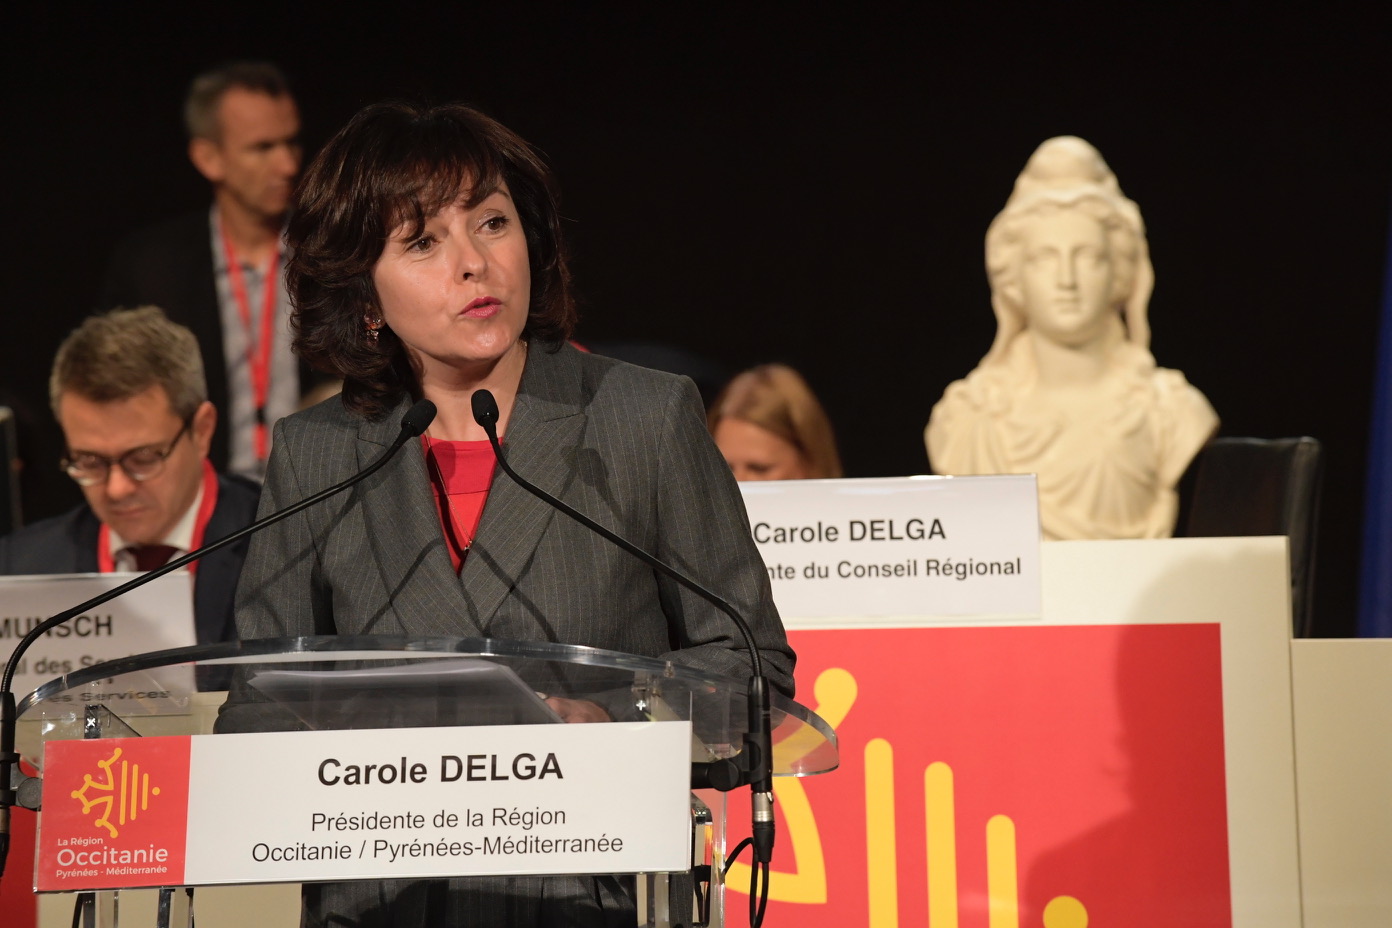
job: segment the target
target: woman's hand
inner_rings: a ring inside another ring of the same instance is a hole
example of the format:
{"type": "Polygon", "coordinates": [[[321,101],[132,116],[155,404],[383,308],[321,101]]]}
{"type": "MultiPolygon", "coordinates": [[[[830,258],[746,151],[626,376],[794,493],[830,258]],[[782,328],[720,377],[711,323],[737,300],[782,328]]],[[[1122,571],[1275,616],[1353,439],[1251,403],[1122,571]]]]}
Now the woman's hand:
{"type": "Polygon", "coordinates": [[[613,720],[609,713],[601,706],[588,700],[576,700],[558,697],[547,697],[544,702],[550,707],[567,723],[609,722],[613,720]]]}

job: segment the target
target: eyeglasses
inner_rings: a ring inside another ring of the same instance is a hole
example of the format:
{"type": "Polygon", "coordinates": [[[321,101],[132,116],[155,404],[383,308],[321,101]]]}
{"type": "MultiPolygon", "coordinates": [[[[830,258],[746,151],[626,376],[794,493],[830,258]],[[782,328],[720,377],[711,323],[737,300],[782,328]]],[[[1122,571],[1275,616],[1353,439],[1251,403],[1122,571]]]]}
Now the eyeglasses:
{"type": "Polygon", "coordinates": [[[166,459],[172,454],[178,442],[190,428],[192,421],[191,416],[183,422],[179,432],[164,446],[150,445],[131,449],[115,459],[89,452],[78,452],[61,460],[61,468],[82,487],[88,487],[107,481],[112,465],[117,465],[132,481],[141,482],[154,478],[163,471],[166,459]]]}

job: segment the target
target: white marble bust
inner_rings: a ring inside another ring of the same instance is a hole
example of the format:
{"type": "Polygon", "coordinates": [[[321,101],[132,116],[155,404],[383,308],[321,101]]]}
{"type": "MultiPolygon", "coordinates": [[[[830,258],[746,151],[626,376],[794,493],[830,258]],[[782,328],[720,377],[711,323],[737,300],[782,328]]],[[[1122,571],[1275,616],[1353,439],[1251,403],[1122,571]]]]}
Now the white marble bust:
{"type": "Polygon", "coordinates": [[[993,221],[986,236],[986,260],[998,330],[989,352],[967,377],[950,385],[934,408],[924,435],[931,465],[940,474],[1037,473],[1044,536],[1051,539],[1167,537],[1173,533],[1177,510],[1175,486],[1193,457],[1215,432],[1219,421],[1208,401],[1177,371],[1158,368],[1149,350],[1148,304],[1154,278],[1139,208],[1122,194],[1115,177],[1093,146],[1076,137],[1058,137],[1044,142],[1031,157],[1003,211],[993,221]]]}

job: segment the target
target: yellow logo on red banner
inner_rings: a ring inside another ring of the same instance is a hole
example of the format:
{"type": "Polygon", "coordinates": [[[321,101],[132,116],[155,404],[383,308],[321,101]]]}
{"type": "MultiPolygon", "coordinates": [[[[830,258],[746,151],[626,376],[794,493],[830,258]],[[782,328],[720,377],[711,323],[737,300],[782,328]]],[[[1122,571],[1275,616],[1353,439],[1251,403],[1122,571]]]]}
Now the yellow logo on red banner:
{"type": "Polygon", "coordinates": [[[45,745],[43,803],[36,882],[37,889],[66,891],[140,885],[179,885],[183,878],[187,828],[190,743],[188,736],[67,741],[51,741],[45,745]]]}
{"type": "MultiPolygon", "coordinates": [[[[827,777],[774,780],[780,827],[768,916],[801,925],[863,924],[875,928],[928,924],[935,928],[1079,928],[1120,923],[1132,928],[1230,928],[1230,917],[1219,639],[1217,625],[1122,626],[948,628],[793,632],[801,694],[838,731],[843,768],[827,777]]],[[[748,885],[748,869],[737,863],[727,877],[727,891],[738,892],[748,885]]],[[[732,801],[733,832],[747,819],[732,801]]]]}
{"type": "Polygon", "coordinates": [[[123,750],[117,747],[107,759],[96,761],[101,771],[99,780],[89,773],[84,775],[82,788],[71,792],[71,797],[81,803],[83,815],[99,811],[93,823],[105,829],[113,839],[120,835],[118,826],[137,819],[141,813],[149,809],[151,798],[160,795],[160,786],[152,786],[149,772],[142,772],[139,764],[122,759],[123,750]]]}

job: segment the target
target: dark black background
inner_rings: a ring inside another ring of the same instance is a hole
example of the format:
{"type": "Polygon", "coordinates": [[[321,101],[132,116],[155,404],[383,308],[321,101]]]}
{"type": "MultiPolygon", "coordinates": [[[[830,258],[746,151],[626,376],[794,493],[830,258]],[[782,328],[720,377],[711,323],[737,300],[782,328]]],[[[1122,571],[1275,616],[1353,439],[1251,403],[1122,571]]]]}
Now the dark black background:
{"type": "Polygon", "coordinates": [[[45,405],[45,373],[59,340],[89,309],[113,241],[136,226],[207,203],[207,187],[187,162],[178,109],[189,78],[227,57],[270,57],[292,74],[311,153],[361,105],[389,97],[477,103],[545,150],[561,178],[584,303],[582,342],[649,341],[684,347],[734,370],[779,359],[800,368],[827,403],[852,477],[925,472],[921,430],[943,387],[975,366],[995,331],[981,254],[984,232],[1035,145],[1054,134],[1079,134],[1098,146],[1146,218],[1157,281],[1150,314],[1154,355],[1206,392],[1229,435],[1315,435],[1325,443],[1328,464],[1317,590],[1320,634],[1353,634],[1364,469],[1392,178],[1392,65],[1386,14],[1351,15],[1328,5],[1057,4],[1042,8],[991,3],[905,13],[855,5],[582,7],[545,4],[216,4],[155,9],[124,5],[8,13],[5,31],[5,338],[0,339],[0,384],[25,409],[26,517],[48,516],[77,498],[53,465],[61,449],[45,405]]]}

